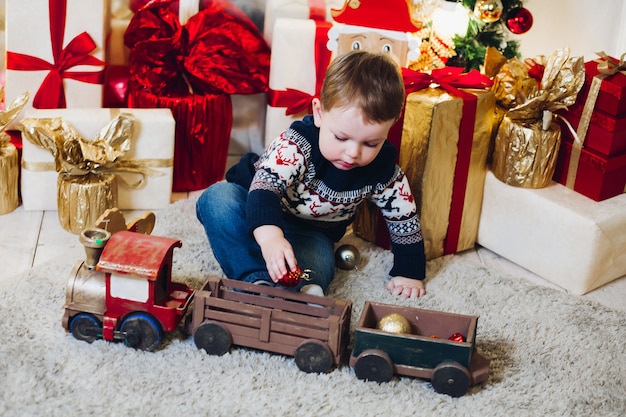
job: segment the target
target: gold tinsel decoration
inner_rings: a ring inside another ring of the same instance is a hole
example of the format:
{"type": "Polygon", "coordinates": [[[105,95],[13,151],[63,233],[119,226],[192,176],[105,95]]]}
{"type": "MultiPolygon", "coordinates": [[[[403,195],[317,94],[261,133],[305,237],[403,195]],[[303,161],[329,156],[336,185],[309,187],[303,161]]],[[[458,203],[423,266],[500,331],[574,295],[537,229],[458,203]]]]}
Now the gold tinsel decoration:
{"type": "Polygon", "coordinates": [[[448,59],[456,55],[454,49],[454,45],[451,39],[443,39],[433,32],[430,24],[413,35],[421,39],[420,49],[420,53],[417,59],[409,64],[409,68],[418,71],[426,71],[444,67],[448,59]]]}

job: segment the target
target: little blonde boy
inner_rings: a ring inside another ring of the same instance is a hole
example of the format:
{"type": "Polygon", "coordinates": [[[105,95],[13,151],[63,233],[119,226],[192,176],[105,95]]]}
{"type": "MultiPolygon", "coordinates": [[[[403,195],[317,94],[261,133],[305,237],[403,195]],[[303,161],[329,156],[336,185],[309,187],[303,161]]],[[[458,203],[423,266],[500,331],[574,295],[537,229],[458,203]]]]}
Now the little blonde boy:
{"type": "Polygon", "coordinates": [[[407,179],[395,162],[397,150],[386,139],[390,129],[401,114],[404,101],[404,86],[400,68],[388,54],[352,51],[335,58],[327,70],[319,99],[312,99],[312,114],[294,123],[270,144],[262,155],[246,154],[241,161],[227,172],[225,181],[214,184],[203,193],[197,203],[197,216],[204,227],[214,254],[228,278],[273,286],[291,269],[311,269],[310,281],[304,281],[297,287],[300,291],[323,296],[335,274],[334,243],[340,240],[354,218],[357,206],[366,199],[372,201],[380,208],[389,230],[394,259],[387,288],[394,295],[413,298],[424,296],[425,259],[423,238],[415,204],[407,179]]]}

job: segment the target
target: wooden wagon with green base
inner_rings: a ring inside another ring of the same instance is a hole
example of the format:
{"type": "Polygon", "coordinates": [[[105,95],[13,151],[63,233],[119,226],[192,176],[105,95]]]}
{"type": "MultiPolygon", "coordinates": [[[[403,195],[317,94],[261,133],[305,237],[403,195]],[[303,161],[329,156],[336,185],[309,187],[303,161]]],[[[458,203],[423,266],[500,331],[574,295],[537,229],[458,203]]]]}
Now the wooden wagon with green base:
{"type": "Polygon", "coordinates": [[[214,276],[209,276],[201,290],[196,292],[191,327],[193,338],[198,349],[204,349],[208,354],[223,355],[233,346],[247,347],[294,357],[298,368],[306,372],[325,372],[340,364],[346,350],[350,335],[351,301],[311,295],[285,289],[252,284],[214,276]]]}
{"type": "Polygon", "coordinates": [[[354,346],[350,359],[350,364],[354,369],[356,376],[361,379],[383,382],[390,381],[394,374],[429,379],[435,391],[457,397],[464,395],[471,386],[484,381],[488,378],[490,361],[478,353],[475,348],[477,317],[443,312],[369,302],[366,302],[355,331],[354,346]],[[410,333],[392,333],[376,328],[382,318],[392,313],[396,313],[407,319],[410,325],[410,333]]]}

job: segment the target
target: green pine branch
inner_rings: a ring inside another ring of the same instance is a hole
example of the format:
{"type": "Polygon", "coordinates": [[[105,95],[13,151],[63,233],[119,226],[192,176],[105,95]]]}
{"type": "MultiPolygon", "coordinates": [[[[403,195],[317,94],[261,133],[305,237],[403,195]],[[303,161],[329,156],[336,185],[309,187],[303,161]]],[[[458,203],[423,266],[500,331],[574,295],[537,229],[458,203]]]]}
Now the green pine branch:
{"type": "MultiPolygon", "coordinates": [[[[462,66],[467,71],[474,69],[479,69],[484,62],[487,47],[494,47],[500,51],[506,58],[519,57],[519,42],[507,39],[509,34],[508,29],[505,24],[507,14],[512,10],[523,5],[523,0],[501,0],[503,5],[503,14],[501,19],[492,23],[486,23],[481,21],[472,13],[470,13],[470,18],[465,36],[457,35],[453,38],[454,45],[454,49],[457,55],[452,59],[448,61],[448,65],[462,66]]],[[[462,0],[462,5],[470,11],[473,11],[477,0],[462,0]]]]}

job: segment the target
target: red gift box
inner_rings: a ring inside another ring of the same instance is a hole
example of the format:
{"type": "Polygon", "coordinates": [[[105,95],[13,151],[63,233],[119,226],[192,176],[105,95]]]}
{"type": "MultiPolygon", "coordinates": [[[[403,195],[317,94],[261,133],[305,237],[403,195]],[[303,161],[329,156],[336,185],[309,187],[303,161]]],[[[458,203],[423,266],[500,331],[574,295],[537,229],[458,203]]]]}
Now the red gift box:
{"type": "Polygon", "coordinates": [[[199,10],[185,22],[179,15],[180,2],[176,0],[151,1],[136,11],[124,35],[125,44],[130,48],[128,95],[128,107],[162,107],[171,109],[176,122],[173,191],[191,191],[205,188],[223,178],[232,127],[232,113],[231,94],[254,94],[267,91],[268,84],[270,51],[258,30],[246,15],[229,2],[218,0],[199,3],[199,10]]]}
{"type": "MultiPolygon", "coordinates": [[[[603,79],[601,84],[599,93],[595,105],[595,109],[600,110],[617,117],[626,116],[626,74],[618,72],[603,79]]],[[[600,75],[601,73],[597,66],[604,60],[594,60],[585,63],[585,84],[578,95],[576,103],[582,106],[586,102],[593,77],[600,75]]],[[[610,58],[613,63],[617,65],[620,62],[614,58],[610,58]]]]}
{"type": "Polygon", "coordinates": [[[586,147],[580,149],[580,156],[577,167],[571,168],[576,170],[573,184],[568,184],[569,167],[573,148],[573,138],[570,132],[564,129],[556,165],[554,180],[596,201],[602,201],[625,192],[626,184],[626,152],[613,156],[602,155],[586,147]]]}
{"type": "Polygon", "coordinates": [[[130,108],[169,108],[176,122],[173,177],[172,191],[177,192],[200,190],[222,179],[225,170],[232,124],[232,107],[231,96],[226,94],[209,95],[205,94],[200,94],[183,97],[173,97],[159,96],[143,91],[130,91],[128,98],[128,103],[130,108]]]}
{"type": "MultiPolygon", "coordinates": [[[[591,113],[590,122],[585,138],[585,147],[592,149],[606,156],[617,154],[626,150],[626,116],[618,118],[596,110],[591,113]]],[[[579,105],[574,105],[567,110],[559,113],[571,123],[574,129],[578,129],[583,113],[583,106],[579,105]]]]}

